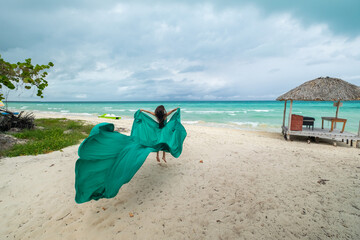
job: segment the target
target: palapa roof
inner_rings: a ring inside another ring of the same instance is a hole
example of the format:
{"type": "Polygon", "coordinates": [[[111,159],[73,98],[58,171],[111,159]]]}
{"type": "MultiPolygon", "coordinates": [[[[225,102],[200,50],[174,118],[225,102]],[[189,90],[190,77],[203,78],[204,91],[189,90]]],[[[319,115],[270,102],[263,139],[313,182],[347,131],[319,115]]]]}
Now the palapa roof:
{"type": "Polygon", "coordinates": [[[336,78],[324,77],[320,77],[313,80],[308,81],[284,94],[280,96],[275,100],[280,101],[289,100],[308,101],[345,101],[360,100],[360,87],[349,83],[343,80],[336,78]]]}

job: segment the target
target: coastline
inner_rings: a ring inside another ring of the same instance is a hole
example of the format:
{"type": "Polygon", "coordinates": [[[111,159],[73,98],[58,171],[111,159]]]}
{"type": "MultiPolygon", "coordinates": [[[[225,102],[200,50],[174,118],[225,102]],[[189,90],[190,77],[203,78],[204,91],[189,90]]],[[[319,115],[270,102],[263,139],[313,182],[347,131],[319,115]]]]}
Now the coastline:
{"type": "MultiPolygon", "coordinates": [[[[254,123],[250,122],[243,122],[244,126],[242,127],[235,123],[228,124],[224,123],[209,122],[205,122],[200,120],[192,121],[182,120],[182,125],[193,126],[206,127],[215,128],[234,129],[243,131],[258,132],[281,133],[281,126],[269,128],[261,125],[254,129],[254,123]]],[[[38,118],[66,118],[74,120],[81,120],[91,122],[95,124],[106,121],[110,122],[111,119],[98,118],[98,115],[94,114],[80,113],[65,113],[46,111],[30,111],[38,118]]],[[[133,117],[125,116],[121,116],[121,121],[124,121],[125,124],[131,128],[132,123],[133,121],[133,117]]],[[[115,120],[114,124],[115,123],[119,120],[115,120]]],[[[17,112],[21,112],[18,109],[17,112]]]]}
{"type": "MultiPolygon", "coordinates": [[[[259,239],[346,238],[355,239],[360,238],[359,191],[360,177],[360,150],[341,143],[335,148],[330,142],[312,143],[308,144],[304,141],[285,141],[280,133],[251,131],[184,124],[188,134],[184,144],[183,154],[177,159],[167,155],[168,163],[157,164],[154,152],[148,158],[133,179],[122,187],[115,198],[89,202],[79,205],[74,202],[74,167],[77,156],[78,145],[44,155],[9,158],[0,159],[1,205],[0,235],[16,239],[144,239],[148,238],[171,239],[231,239],[242,238],[259,239]]],[[[39,113],[35,113],[36,117],[63,117],[97,123],[104,121],[114,123],[117,128],[125,128],[123,133],[129,135],[132,123],[130,119],[113,120],[86,116],[39,113]]]]}
{"type": "MultiPolygon", "coordinates": [[[[236,129],[255,131],[281,132],[281,126],[283,121],[284,103],[277,101],[215,101],[211,102],[195,101],[166,101],[164,102],[9,102],[9,109],[13,111],[28,111],[44,113],[51,115],[55,114],[85,116],[93,117],[105,114],[112,114],[120,116],[124,119],[132,119],[135,112],[140,108],[148,110],[153,110],[159,105],[164,105],[166,109],[181,108],[182,123],[203,126],[222,127],[236,129]]],[[[294,102],[293,114],[313,117],[316,121],[314,127],[321,127],[321,120],[323,116],[335,116],[335,110],[332,102],[294,102]]],[[[354,101],[352,102],[347,102],[341,107],[339,116],[348,120],[346,124],[346,132],[358,133],[360,114],[360,101],[354,101]]],[[[287,114],[289,111],[289,106],[287,106],[287,114]]]]}

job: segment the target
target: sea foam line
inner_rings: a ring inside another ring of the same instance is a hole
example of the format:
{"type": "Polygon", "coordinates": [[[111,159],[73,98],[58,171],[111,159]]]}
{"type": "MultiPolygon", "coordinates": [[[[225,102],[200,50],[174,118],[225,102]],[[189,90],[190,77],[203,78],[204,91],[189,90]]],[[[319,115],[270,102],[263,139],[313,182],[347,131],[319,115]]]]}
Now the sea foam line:
{"type": "Polygon", "coordinates": [[[269,110],[259,109],[255,109],[253,110],[248,110],[246,111],[255,112],[270,112],[275,110],[269,110]]]}
{"type": "Polygon", "coordinates": [[[230,122],[230,123],[241,126],[245,126],[258,127],[260,123],[258,122],[230,122]]]}

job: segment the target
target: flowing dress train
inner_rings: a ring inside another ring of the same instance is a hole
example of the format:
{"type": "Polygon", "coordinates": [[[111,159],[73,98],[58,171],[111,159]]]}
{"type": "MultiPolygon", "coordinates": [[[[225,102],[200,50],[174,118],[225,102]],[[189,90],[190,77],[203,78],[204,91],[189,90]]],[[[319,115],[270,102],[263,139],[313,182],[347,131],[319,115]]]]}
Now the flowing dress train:
{"type": "Polygon", "coordinates": [[[110,123],[101,123],[96,125],[91,131],[89,137],[82,142],[78,150],[79,159],[76,161],[75,170],[75,187],[76,191],[75,202],[82,203],[92,200],[97,200],[101,198],[111,198],[116,196],[122,185],[129,182],[145,161],[149,153],[160,151],[170,152],[173,157],[179,157],[182,151],[183,142],[187,134],[185,129],[180,121],[180,110],[179,108],[161,130],[159,124],[149,116],[139,110],[134,115],[134,119],[130,136],[125,135],[118,132],[114,132],[114,125],[110,123]]]}

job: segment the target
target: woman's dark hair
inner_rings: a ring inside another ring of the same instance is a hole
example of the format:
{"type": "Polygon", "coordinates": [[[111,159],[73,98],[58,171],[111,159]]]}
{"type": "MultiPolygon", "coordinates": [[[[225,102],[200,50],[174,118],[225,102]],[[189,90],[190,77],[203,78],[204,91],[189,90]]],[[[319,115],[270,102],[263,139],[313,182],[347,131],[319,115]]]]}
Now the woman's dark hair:
{"type": "Polygon", "coordinates": [[[164,122],[166,118],[167,114],[167,113],[164,106],[162,105],[158,106],[155,110],[155,115],[156,117],[159,122],[159,128],[163,128],[164,126],[164,122]]]}

